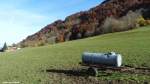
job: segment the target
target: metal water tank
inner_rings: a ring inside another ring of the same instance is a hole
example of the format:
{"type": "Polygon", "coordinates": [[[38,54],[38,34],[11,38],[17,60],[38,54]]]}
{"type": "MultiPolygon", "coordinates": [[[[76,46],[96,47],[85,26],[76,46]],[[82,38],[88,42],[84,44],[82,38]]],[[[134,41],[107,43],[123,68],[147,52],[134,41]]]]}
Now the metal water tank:
{"type": "Polygon", "coordinates": [[[96,64],[110,66],[120,67],[122,64],[122,58],[121,54],[116,54],[115,52],[105,53],[91,53],[85,52],[84,54],[83,52],[82,58],[82,62],[86,64],[96,64]]]}

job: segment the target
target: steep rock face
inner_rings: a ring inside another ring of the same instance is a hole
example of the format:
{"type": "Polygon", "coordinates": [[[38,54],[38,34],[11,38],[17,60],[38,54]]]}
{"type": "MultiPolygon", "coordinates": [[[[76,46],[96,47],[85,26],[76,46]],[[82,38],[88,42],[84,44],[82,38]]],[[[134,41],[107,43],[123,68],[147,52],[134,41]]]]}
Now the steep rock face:
{"type": "Polygon", "coordinates": [[[101,26],[104,20],[108,17],[112,16],[116,18],[119,18],[125,15],[131,10],[135,11],[136,10],[143,8],[144,9],[143,13],[143,17],[148,18],[150,18],[150,0],[105,0],[104,2],[97,6],[93,8],[92,8],[88,11],[83,11],[72,15],[67,17],[64,21],[60,20],[55,21],[54,23],[50,24],[43,28],[38,32],[32,35],[27,37],[27,38],[18,44],[24,47],[31,46],[35,46],[42,45],[46,43],[64,42],[65,41],[69,40],[73,40],[87,37],[101,34],[101,26]]]}

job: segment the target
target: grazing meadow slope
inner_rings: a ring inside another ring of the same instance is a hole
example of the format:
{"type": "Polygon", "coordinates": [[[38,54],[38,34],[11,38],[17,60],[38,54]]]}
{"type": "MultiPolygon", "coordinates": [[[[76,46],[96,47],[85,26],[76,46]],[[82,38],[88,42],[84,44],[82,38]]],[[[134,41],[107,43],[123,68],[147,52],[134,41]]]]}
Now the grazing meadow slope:
{"type": "MultiPolygon", "coordinates": [[[[55,74],[47,72],[48,70],[55,69],[64,71],[73,69],[82,68],[79,64],[81,60],[81,55],[84,51],[95,52],[107,52],[114,51],[122,54],[123,58],[123,65],[129,65],[135,67],[150,67],[150,26],[146,26],[148,27],[144,27],[137,29],[129,31],[116,33],[112,33],[94,37],[73,41],[61,43],[53,45],[44,46],[42,47],[26,48],[13,52],[0,53],[0,83],[3,82],[8,82],[15,81],[20,82],[26,84],[51,84],[62,83],[64,84],[73,82],[77,83],[81,82],[74,79],[71,80],[71,76],[67,77],[65,74],[61,75],[58,73],[55,74]]],[[[150,76],[144,75],[137,75],[139,74],[132,75],[127,74],[123,75],[119,75],[117,78],[118,75],[114,75],[115,77],[111,76],[100,77],[96,78],[100,80],[105,79],[118,80],[122,80],[145,81],[150,81],[150,76]]],[[[89,80],[85,77],[80,77],[81,81],[82,84],[84,80],[89,80]]],[[[75,77],[77,76],[72,76],[75,77]]]]}

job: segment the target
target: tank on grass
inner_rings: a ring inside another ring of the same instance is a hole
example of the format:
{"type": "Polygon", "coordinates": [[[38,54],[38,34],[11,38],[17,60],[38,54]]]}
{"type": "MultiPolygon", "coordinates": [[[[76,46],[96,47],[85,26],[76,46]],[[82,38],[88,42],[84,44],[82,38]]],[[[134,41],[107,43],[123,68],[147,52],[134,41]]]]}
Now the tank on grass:
{"type": "Polygon", "coordinates": [[[93,53],[85,52],[84,54],[83,52],[82,59],[82,63],[87,64],[89,64],[102,65],[109,66],[120,67],[122,64],[122,58],[121,54],[116,54],[115,52],[105,53],[93,53]]]}

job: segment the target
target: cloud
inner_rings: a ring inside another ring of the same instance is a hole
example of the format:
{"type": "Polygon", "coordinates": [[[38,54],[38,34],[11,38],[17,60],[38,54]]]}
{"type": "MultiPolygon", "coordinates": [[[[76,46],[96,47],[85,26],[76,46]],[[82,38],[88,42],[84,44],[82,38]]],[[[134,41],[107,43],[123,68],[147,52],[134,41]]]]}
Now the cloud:
{"type": "Polygon", "coordinates": [[[89,7],[91,7],[100,1],[98,0],[88,0],[90,1],[84,0],[45,0],[6,0],[1,0],[0,3],[0,44],[2,44],[5,42],[7,42],[9,44],[15,43],[21,41],[21,40],[26,38],[29,35],[33,34],[38,31],[46,25],[58,19],[63,19],[70,14],[78,12],[82,10],[86,10],[89,7]],[[92,2],[94,3],[91,3],[92,2]]]}
{"type": "Polygon", "coordinates": [[[44,27],[48,21],[49,18],[46,16],[30,12],[31,11],[27,11],[15,9],[11,10],[13,9],[5,11],[0,11],[0,40],[1,38],[0,43],[6,42],[5,41],[9,43],[10,44],[14,42],[17,42],[23,39],[27,36],[36,32],[37,31],[38,31],[37,29],[44,27]]]}
{"type": "MultiPolygon", "coordinates": [[[[9,44],[15,43],[20,41],[24,39],[29,35],[33,34],[38,31],[46,25],[57,19],[57,17],[44,15],[42,12],[42,14],[34,11],[33,10],[29,10],[28,11],[27,6],[30,6],[29,5],[25,5],[25,3],[29,3],[31,1],[29,0],[6,0],[8,1],[2,0],[4,1],[0,1],[0,45],[6,42],[9,44]]],[[[42,10],[41,8],[38,10],[42,10]]],[[[33,1],[35,0],[30,0],[33,1]]],[[[36,4],[35,2],[34,4],[36,4]]],[[[33,4],[29,4],[31,5],[33,4]]]]}

